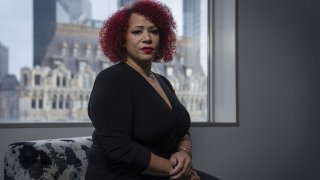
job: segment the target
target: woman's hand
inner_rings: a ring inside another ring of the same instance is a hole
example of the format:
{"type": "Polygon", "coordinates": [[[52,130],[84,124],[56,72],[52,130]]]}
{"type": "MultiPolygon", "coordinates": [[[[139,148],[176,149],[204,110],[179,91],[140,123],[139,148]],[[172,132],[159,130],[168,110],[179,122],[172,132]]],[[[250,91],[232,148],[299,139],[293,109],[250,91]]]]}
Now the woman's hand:
{"type": "Polygon", "coordinates": [[[171,162],[173,166],[173,170],[170,173],[171,176],[170,179],[179,179],[185,177],[191,177],[193,170],[191,161],[191,157],[189,153],[183,150],[180,150],[172,155],[170,159],[170,163],[171,162]]]}
{"type": "Polygon", "coordinates": [[[191,180],[201,180],[201,179],[197,174],[195,170],[193,168],[192,173],[190,179],[191,180]]]}

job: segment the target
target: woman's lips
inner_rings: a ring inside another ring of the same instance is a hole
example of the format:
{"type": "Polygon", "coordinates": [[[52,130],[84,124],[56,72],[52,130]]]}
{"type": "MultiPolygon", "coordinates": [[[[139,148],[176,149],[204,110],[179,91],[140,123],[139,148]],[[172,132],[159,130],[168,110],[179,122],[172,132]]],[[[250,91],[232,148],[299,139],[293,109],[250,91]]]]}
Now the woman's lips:
{"type": "Polygon", "coordinates": [[[154,49],[150,47],[145,47],[141,48],[142,51],[146,53],[150,53],[153,52],[154,49]]]}

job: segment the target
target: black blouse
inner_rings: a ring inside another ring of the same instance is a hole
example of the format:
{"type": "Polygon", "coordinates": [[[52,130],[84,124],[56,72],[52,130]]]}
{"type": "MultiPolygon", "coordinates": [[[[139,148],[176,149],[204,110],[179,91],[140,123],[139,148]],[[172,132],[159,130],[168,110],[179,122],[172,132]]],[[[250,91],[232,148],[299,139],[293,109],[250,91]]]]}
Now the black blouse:
{"type": "Polygon", "coordinates": [[[124,63],[119,63],[108,68],[100,72],[96,78],[89,102],[88,113],[95,129],[92,136],[93,140],[93,144],[88,154],[89,162],[86,179],[150,179],[169,179],[142,175],[142,172],[148,167],[151,157],[151,152],[165,158],[169,159],[172,154],[176,152],[178,144],[182,137],[187,134],[190,126],[190,117],[186,109],[180,102],[174,92],[173,88],[167,79],[163,76],[156,74],[156,76],[171,104],[172,110],[158,93],[144,77],[131,67],[124,63]]]}

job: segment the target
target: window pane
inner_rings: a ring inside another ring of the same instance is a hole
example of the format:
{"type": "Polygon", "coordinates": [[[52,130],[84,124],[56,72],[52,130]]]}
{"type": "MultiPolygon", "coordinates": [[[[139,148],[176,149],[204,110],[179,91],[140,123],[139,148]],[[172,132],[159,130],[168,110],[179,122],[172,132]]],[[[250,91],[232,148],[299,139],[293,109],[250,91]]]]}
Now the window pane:
{"type": "Polygon", "coordinates": [[[208,122],[207,113],[207,42],[207,26],[208,10],[207,0],[182,0],[178,1],[166,0],[160,0],[165,3],[170,7],[177,22],[178,28],[178,32],[177,32],[179,43],[182,45],[178,49],[173,62],[162,64],[157,64],[153,67],[155,71],[166,76],[172,84],[178,97],[188,110],[190,114],[192,122],[208,122]]]}
{"type": "MultiPolygon", "coordinates": [[[[112,1],[96,0],[83,0],[79,1],[69,0],[2,0],[0,8],[0,23],[2,28],[0,38],[0,121],[88,121],[87,110],[88,100],[95,77],[103,69],[112,65],[102,52],[98,44],[98,33],[103,21],[121,7],[134,0],[116,0],[112,1]],[[19,26],[16,26],[14,22],[19,22],[19,26]]],[[[193,122],[207,122],[207,43],[207,20],[208,16],[207,7],[207,0],[160,0],[170,7],[177,23],[177,30],[178,40],[181,45],[178,49],[174,61],[167,63],[155,64],[152,70],[166,76],[172,84],[178,97],[188,110],[193,122]]]]}

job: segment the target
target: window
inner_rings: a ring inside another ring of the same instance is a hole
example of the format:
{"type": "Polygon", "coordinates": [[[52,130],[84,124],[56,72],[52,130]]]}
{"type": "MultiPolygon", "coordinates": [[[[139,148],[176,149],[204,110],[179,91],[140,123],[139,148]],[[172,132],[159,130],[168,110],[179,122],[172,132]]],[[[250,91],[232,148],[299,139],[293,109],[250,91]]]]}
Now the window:
{"type": "Polygon", "coordinates": [[[66,87],[66,77],[64,75],[62,83],[63,87],[66,87]]]}
{"type": "Polygon", "coordinates": [[[39,99],[39,109],[43,109],[43,99],[39,99]]]}
{"type": "Polygon", "coordinates": [[[208,73],[209,81],[209,100],[210,98],[209,107],[210,111],[208,111],[210,120],[215,124],[228,125],[238,125],[237,108],[238,108],[237,101],[237,88],[236,73],[237,69],[236,64],[236,16],[237,0],[216,0],[214,1],[209,1],[211,9],[209,16],[214,17],[213,21],[209,22],[209,30],[213,38],[210,38],[209,44],[210,44],[209,59],[213,59],[215,61],[209,61],[209,69],[208,73]]]}
{"type": "Polygon", "coordinates": [[[56,81],[56,86],[59,87],[60,85],[60,78],[61,77],[57,76],[56,81]]]}
{"type": "Polygon", "coordinates": [[[41,76],[39,75],[35,75],[34,78],[34,84],[37,86],[39,86],[41,82],[40,83],[41,79],[41,76]]]}
{"type": "Polygon", "coordinates": [[[52,109],[56,109],[57,107],[57,96],[54,94],[52,98],[52,109]]]}
{"type": "Polygon", "coordinates": [[[24,86],[28,86],[28,76],[25,74],[23,74],[23,84],[24,86]]]}
{"type": "Polygon", "coordinates": [[[67,108],[65,109],[70,109],[70,102],[71,100],[69,95],[67,95],[65,107],[67,108]]]}
{"type": "Polygon", "coordinates": [[[63,95],[60,95],[59,102],[59,109],[63,109],[63,95]]]}
{"type": "Polygon", "coordinates": [[[43,95],[41,94],[39,98],[38,104],[39,108],[39,109],[43,109],[43,95]]]}
{"type": "Polygon", "coordinates": [[[31,108],[34,109],[36,108],[36,100],[35,96],[33,96],[31,102],[31,108]]]}
{"type": "MultiPolygon", "coordinates": [[[[98,44],[98,33],[104,19],[109,16],[116,10],[132,0],[125,1],[121,0],[108,1],[94,0],[72,1],[62,0],[27,0],[23,1],[15,0],[5,0],[0,3],[0,22],[4,36],[0,36],[0,45],[8,47],[11,59],[0,60],[10,62],[9,73],[15,76],[19,82],[14,91],[16,100],[9,105],[0,107],[1,112],[13,111],[5,107],[16,107],[15,114],[11,113],[17,122],[25,119],[32,119],[43,121],[42,115],[49,121],[55,121],[55,117],[50,118],[54,113],[58,113],[60,122],[81,121],[88,122],[87,109],[88,100],[95,77],[98,72],[112,65],[103,54],[98,44]],[[19,26],[25,31],[19,31],[12,22],[20,22],[19,26]],[[13,37],[21,38],[20,43],[13,41],[13,37]],[[33,109],[37,109],[38,113],[28,113],[33,109]],[[69,8],[76,4],[81,9],[69,8]],[[32,97],[40,92],[41,96],[32,97]],[[88,2],[92,6],[87,6],[88,2]]],[[[224,125],[237,123],[236,70],[236,43],[235,39],[236,21],[236,0],[160,0],[170,7],[177,23],[177,36],[180,44],[173,62],[167,63],[155,64],[152,70],[166,76],[172,84],[178,97],[188,110],[191,116],[192,122],[200,124],[216,124],[220,123],[224,125]]],[[[0,104],[10,103],[2,98],[0,104]]],[[[13,118],[4,118],[0,118],[0,122],[13,118]]],[[[4,97],[4,92],[0,90],[0,97],[4,97]]]]}

